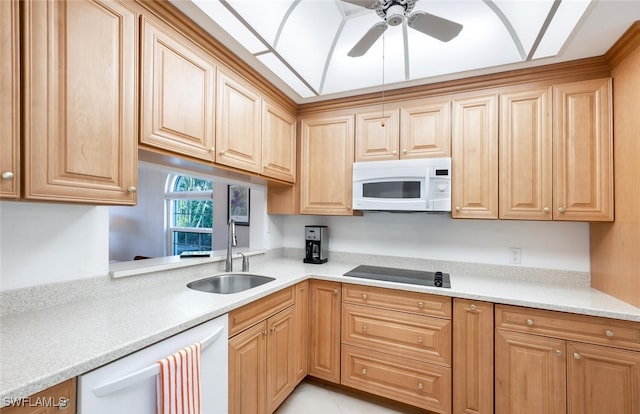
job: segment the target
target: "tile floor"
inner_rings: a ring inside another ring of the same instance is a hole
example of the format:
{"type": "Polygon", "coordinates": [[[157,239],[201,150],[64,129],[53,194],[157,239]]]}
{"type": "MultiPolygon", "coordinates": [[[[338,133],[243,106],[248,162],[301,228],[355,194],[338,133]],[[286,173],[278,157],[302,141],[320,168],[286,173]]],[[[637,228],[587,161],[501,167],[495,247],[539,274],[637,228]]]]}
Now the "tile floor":
{"type": "Polygon", "coordinates": [[[361,397],[333,387],[314,381],[305,380],[298,385],[294,391],[282,405],[276,410],[274,414],[385,414],[407,414],[415,411],[403,411],[399,408],[393,408],[376,403],[367,401],[361,397]]]}

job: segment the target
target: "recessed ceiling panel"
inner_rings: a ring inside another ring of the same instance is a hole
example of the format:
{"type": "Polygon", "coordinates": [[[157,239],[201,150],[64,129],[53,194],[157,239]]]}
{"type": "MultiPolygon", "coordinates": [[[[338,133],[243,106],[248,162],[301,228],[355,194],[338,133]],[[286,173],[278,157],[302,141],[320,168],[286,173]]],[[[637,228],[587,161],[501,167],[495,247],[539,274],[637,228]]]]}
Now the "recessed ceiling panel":
{"type": "Polygon", "coordinates": [[[578,0],[566,1],[566,0],[561,3],[556,12],[553,19],[550,24],[535,52],[533,57],[537,59],[550,56],[554,56],[558,54],[576,25],[581,18],[591,2],[591,0],[578,0]]]}
{"type": "Polygon", "coordinates": [[[493,0],[493,2],[507,20],[508,23],[521,43],[526,57],[529,54],[542,28],[554,2],[553,0],[534,0],[521,1],[505,0],[493,0]]]}
{"type": "Polygon", "coordinates": [[[227,3],[249,23],[271,46],[273,46],[281,23],[285,20],[287,12],[294,1],[290,0],[227,0],[227,3]]]}
{"type": "Polygon", "coordinates": [[[279,59],[272,53],[258,55],[258,59],[270,69],[275,74],[281,79],[299,95],[304,98],[315,97],[315,93],[310,89],[279,59]]]}

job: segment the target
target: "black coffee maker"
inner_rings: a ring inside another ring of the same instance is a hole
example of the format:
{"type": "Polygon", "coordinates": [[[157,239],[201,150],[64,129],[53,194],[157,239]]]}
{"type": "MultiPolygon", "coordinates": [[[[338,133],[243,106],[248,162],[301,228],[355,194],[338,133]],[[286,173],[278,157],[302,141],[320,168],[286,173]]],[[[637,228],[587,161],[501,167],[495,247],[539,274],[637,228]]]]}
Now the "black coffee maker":
{"type": "Polygon", "coordinates": [[[328,226],[305,226],[305,256],[303,260],[304,263],[310,263],[317,264],[326,263],[328,260],[328,226]]]}

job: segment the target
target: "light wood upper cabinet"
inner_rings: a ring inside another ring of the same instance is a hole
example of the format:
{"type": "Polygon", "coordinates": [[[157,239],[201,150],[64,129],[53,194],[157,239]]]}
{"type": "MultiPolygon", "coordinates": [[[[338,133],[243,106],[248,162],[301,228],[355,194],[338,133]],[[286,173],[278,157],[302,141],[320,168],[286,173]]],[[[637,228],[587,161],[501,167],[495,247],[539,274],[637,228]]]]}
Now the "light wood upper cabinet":
{"type": "Polygon", "coordinates": [[[224,165],[241,169],[246,171],[258,173],[262,172],[261,120],[262,108],[260,92],[248,83],[226,70],[219,69],[217,87],[216,148],[215,162],[224,165]]]}
{"type": "Polygon", "coordinates": [[[613,151],[611,79],[607,78],[557,85],[553,89],[554,174],[555,178],[553,215],[554,219],[588,221],[612,221],[614,216],[613,201],[613,151]]]}
{"type": "Polygon", "coordinates": [[[214,161],[215,125],[215,78],[217,63],[213,58],[198,46],[167,25],[144,17],[141,24],[142,30],[142,59],[141,126],[140,143],[154,147],[209,161],[214,161]]]}
{"type": "Polygon", "coordinates": [[[453,302],[453,372],[453,413],[493,414],[494,410],[494,309],[492,303],[455,298],[453,302]]]}
{"type": "Polygon", "coordinates": [[[266,176],[290,182],[295,182],[296,172],[296,120],[294,116],[279,106],[272,103],[267,100],[263,100],[262,121],[262,174],[266,176]]]}
{"type": "Polygon", "coordinates": [[[353,115],[305,119],[301,120],[301,155],[300,190],[301,198],[300,213],[305,214],[352,215],[352,179],[354,140],[353,115]]]}
{"type": "Polygon", "coordinates": [[[136,14],[122,2],[111,0],[85,0],[68,2],[36,1],[24,2],[23,60],[24,66],[24,169],[29,173],[24,176],[24,198],[42,200],[79,202],[93,204],[136,204],[137,158],[137,140],[136,65],[137,45],[136,14]]]}
{"type": "Polygon", "coordinates": [[[309,358],[308,375],[335,383],[340,383],[340,354],[341,288],[341,283],[311,279],[309,289],[310,312],[309,327],[309,358]]]}
{"type": "Polygon", "coordinates": [[[552,220],[553,177],[552,170],[551,87],[543,87],[535,89],[501,94],[500,109],[500,166],[500,219],[552,220]]]}
{"type": "Polygon", "coordinates": [[[434,157],[451,157],[451,103],[450,99],[432,98],[404,102],[400,109],[400,158],[407,159],[434,157]]]}
{"type": "Polygon", "coordinates": [[[451,101],[438,98],[428,98],[412,101],[402,102],[400,109],[395,105],[391,105],[383,112],[381,108],[371,108],[356,113],[355,161],[368,161],[438,157],[449,157],[451,153],[451,101]]]}
{"type": "Polygon", "coordinates": [[[465,97],[453,101],[452,162],[452,218],[478,218],[493,219],[498,218],[498,95],[494,94],[465,97]]]}
{"type": "Polygon", "coordinates": [[[390,108],[383,112],[379,109],[366,111],[360,111],[356,113],[355,152],[355,161],[374,161],[399,159],[399,113],[397,108],[390,108]]]}
{"type": "Polygon", "coordinates": [[[0,115],[0,198],[18,198],[20,194],[20,102],[20,43],[19,20],[19,0],[8,0],[0,2],[0,108],[2,108],[0,115]]]}

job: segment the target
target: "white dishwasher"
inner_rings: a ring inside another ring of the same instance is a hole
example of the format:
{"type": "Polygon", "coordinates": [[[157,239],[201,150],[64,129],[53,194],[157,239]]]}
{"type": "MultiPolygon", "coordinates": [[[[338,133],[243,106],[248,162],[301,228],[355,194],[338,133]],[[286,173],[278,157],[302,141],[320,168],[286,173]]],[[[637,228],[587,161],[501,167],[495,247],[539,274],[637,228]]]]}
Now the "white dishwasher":
{"type": "Polygon", "coordinates": [[[77,414],[108,414],[123,413],[156,414],[156,384],[159,368],[157,361],[180,350],[196,342],[201,342],[201,388],[202,414],[227,414],[228,410],[228,316],[225,314],[146,348],[82,375],[78,379],[78,395],[77,414]]]}

